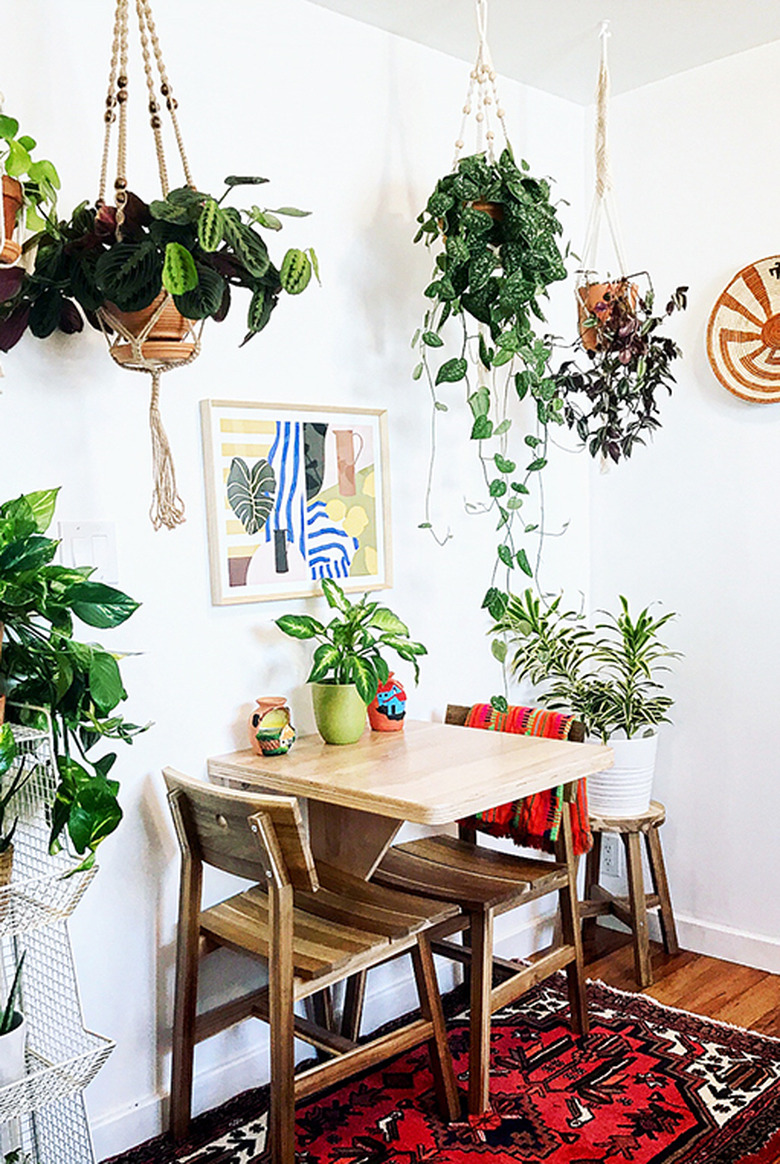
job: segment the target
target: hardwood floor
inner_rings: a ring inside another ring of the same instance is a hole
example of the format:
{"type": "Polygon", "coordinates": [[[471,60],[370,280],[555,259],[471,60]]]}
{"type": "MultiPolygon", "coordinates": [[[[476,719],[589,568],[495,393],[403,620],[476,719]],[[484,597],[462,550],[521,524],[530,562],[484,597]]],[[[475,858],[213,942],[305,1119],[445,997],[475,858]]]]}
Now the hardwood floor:
{"type": "MultiPolygon", "coordinates": [[[[654,984],[643,992],[666,1004],[780,1038],[780,976],[706,956],[685,951],[675,956],[667,956],[659,944],[651,943],[654,984]]],[[[601,980],[621,990],[638,991],[633,969],[633,953],[630,936],[598,925],[585,943],[585,958],[588,977],[601,980]]]]}

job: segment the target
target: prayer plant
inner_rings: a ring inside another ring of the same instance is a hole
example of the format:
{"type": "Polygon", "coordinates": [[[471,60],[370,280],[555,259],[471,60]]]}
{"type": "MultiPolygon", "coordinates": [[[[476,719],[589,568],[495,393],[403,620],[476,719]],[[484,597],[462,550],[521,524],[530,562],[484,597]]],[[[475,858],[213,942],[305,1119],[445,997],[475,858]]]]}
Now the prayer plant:
{"type": "Polygon", "coordinates": [[[44,726],[36,709],[43,708],[51,717],[59,782],[52,810],[51,847],[56,852],[65,828],[77,852],[84,857],[80,869],[92,866],[98,844],[116,828],[123,814],[118,802],[119,783],[108,776],[118,756],[112,750],[95,757],[92,753],[101,740],[130,742],[143,728],[127,722],[115,710],[126,697],[116,657],[96,643],[83,643],[74,639],[74,617],[94,628],[115,628],[132,615],[139,605],[123,592],[90,579],[92,568],[53,565],[58,542],[45,536],[54,514],[58,489],[25,494],[0,505],[0,635],[0,682],[19,719],[34,726],[44,726]]]}
{"type": "MultiPolygon", "coordinates": [[[[550,368],[552,342],[544,330],[543,301],[551,284],[567,277],[558,241],[562,231],[548,181],[530,176],[527,162],[516,163],[508,145],[496,161],[482,153],[461,158],[454,171],[440,179],[418,219],[420,226],[415,240],[438,246],[433,277],[424,294],[430,303],[413,341],[420,358],[412,376],[427,379],[435,416],[448,411],[448,391],[457,384],[464,391],[471,415],[470,439],[475,443],[484,476],[487,500],[467,507],[473,512],[493,512],[497,530],[497,558],[484,604],[498,618],[507,598],[496,584],[500,571],[508,584],[514,568],[531,577],[535,573],[524,542],[534,532],[542,541],[539,521],[524,518],[523,509],[534,481],[547,464],[548,425],[563,423],[563,404],[550,368]],[[513,441],[515,427],[531,406],[533,430],[513,441]],[[444,356],[448,322],[456,336],[457,354],[444,356]]],[[[448,538],[435,533],[430,509],[435,449],[434,438],[423,525],[442,543],[448,538]]]]}
{"type": "Polygon", "coordinates": [[[128,191],[122,215],[112,206],[90,207],[85,201],[76,208],[69,221],[51,222],[35,239],[37,251],[32,274],[15,267],[0,280],[0,350],[8,351],[27,330],[44,339],[58,329],[68,334],[83,330],[82,312],[93,326],[100,327],[96,312],[106,302],[127,313],[148,307],[162,290],[170,292],[180,313],[190,320],[223,320],[230,310],[233,288],[245,288],[250,294],[245,342],[265,328],[282,291],[295,295],[305,290],[313,273],[319,278],[314,250],[287,249],[278,268],[272,261],[260,228],[275,232],[283,228],[279,215],[301,217],[309,213],[287,205],[272,211],[253,204],[248,211],[222,205],[234,187],[263,185],[265,178],[232,176],[225,179],[226,189],[219,200],[189,187],[172,190],[166,198],[147,203],[128,191]]]}
{"type": "Polygon", "coordinates": [[[367,705],[375,698],[379,682],[387,682],[389,669],[381,652],[388,647],[402,659],[412,664],[416,683],[419,678],[418,657],[427,654],[427,650],[421,643],[410,640],[408,627],[387,608],[363,595],[358,603],[349,602],[339,584],[330,579],[322,579],[322,588],[329,607],[337,613],[327,625],[308,615],[282,615],[275,624],[287,635],[300,640],[315,639],[321,644],[315,650],[307,683],[354,684],[360,696],[367,705]]]}

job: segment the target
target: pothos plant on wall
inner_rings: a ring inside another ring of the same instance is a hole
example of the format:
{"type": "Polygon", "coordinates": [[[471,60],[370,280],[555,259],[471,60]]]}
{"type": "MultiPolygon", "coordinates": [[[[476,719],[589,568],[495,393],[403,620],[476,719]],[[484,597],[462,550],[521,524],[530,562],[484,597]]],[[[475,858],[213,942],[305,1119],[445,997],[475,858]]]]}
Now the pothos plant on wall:
{"type": "MultiPolygon", "coordinates": [[[[485,152],[461,158],[453,171],[439,180],[418,220],[421,225],[414,240],[443,245],[436,257],[434,277],[424,292],[430,302],[413,343],[420,350],[414,378],[427,377],[435,414],[449,410],[446,394],[451,385],[462,384],[471,413],[470,439],[475,441],[487,489],[488,501],[470,508],[495,513],[498,537],[496,562],[484,603],[494,618],[501,617],[514,568],[531,577],[536,570],[529,556],[527,536],[536,535],[541,552],[541,522],[526,520],[523,510],[534,483],[547,463],[548,425],[563,423],[563,403],[550,367],[552,341],[543,329],[544,315],[540,301],[551,284],[567,276],[558,242],[562,229],[547,180],[532,177],[524,160],[518,165],[508,142],[496,161],[485,152]],[[509,408],[512,400],[533,402],[533,431],[512,442],[509,435],[515,423],[509,408]],[[459,325],[459,355],[442,360],[443,328],[450,319],[459,325]],[[503,567],[506,587],[497,585],[503,567]]],[[[430,513],[434,442],[423,525],[440,541],[448,540],[435,532],[430,513]]]]}

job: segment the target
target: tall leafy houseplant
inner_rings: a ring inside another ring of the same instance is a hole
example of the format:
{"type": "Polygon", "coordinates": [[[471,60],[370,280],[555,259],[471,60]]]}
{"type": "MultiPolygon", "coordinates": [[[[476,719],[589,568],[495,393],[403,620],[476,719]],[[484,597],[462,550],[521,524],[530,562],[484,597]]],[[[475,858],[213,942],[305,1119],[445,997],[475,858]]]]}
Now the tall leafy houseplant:
{"type": "MultiPolygon", "coordinates": [[[[543,301],[551,284],[567,277],[558,241],[562,230],[547,181],[532,177],[524,160],[518,166],[508,145],[495,162],[482,153],[462,158],[454,171],[440,179],[418,219],[420,226],[415,240],[438,246],[433,279],[424,291],[429,304],[414,342],[420,357],[413,376],[427,378],[435,415],[449,410],[446,395],[451,385],[462,385],[471,413],[470,439],[476,443],[485,481],[488,500],[479,508],[494,512],[498,532],[497,559],[485,604],[495,617],[500,616],[507,595],[495,584],[502,567],[507,583],[514,568],[531,577],[534,570],[524,545],[525,536],[539,530],[538,522],[524,519],[523,510],[532,482],[546,466],[548,425],[562,423],[562,403],[550,367],[551,341],[544,331],[543,301]],[[535,417],[534,431],[511,443],[510,434],[514,424],[511,401],[532,401],[535,417]],[[444,328],[452,319],[458,338],[458,354],[444,359],[444,328]]],[[[433,530],[431,515],[432,456],[423,527],[433,530]]]]}
{"type": "Polygon", "coordinates": [[[666,660],[680,658],[679,653],[668,648],[658,634],[675,615],[673,611],[654,618],[647,607],[632,618],[627,600],[620,595],[620,612],[616,615],[604,611],[607,620],[590,629],[582,615],[570,610],[562,610],[559,596],[547,606],[528,589],[521,597],[512,597],[494,631],[501,635],[502,653],[509,651],[510,668],[518,680],[525,679],[542,688],[541,698],[547,706],[572,713],[585,724],[588,732],[606,743],[618,733],[630,739],[651,732],[658,724],[669,721],[667,714],[674,702],[663,690],[659,675],[670,670],[666,660]]]}
{"type": "Polygon", "coordinates": [[[51,843],[56,849],[65,828],[77,852],[85,857],[80,867],[91,867],[98,844],[116,828],[123,814],[117,799],[119,784],[108,777],[117,757],[112,750],[95,758],[92,751],[101,740],[120,740],[129,743],[142,728],[125,721],[115,710],[126,695],[115,656],[95,643],[82,643],[73,637],[74,616],[93,628],[108,629],[122,624],[139,606],[123,592],[90,579],[92,567],[71,568],[52,564],[59,543],[45,535],[54,516],[57,488],[23,495],[0,505],[0,625],[3,629],[0,680],[12,703],[44,708],[51,714],[59,781],[52,813],[51,843]]]}
{"type": "MultiPolygon", "coordinates": [[[[36,147],[36,141],[28,135],[19,133],[19,123],[17,119],[0,113],[0,168],[3,174],[3,192],[15,190],[15,183],[19,184],[19,199],[25,210],[25,225],[29,230],[36,231],[43,229],[47,220],[53,213],[60,184],[58,172],[52,163],[45,159],[34,159],[32,155],[36,147]]],[[[14,224],[6,222],[6,234],[11,233],[14,224]]]]}
{"type": "Polygon", "coordinates": [[[683,354],[675,341],[658,330],[673,312],[686,308],[687,287],[677,287],[661,315],[654,315],[654,292],[647,276],[648,289],[640,295],[633,275],[601,286],[603,293],[592,298],[592,304],[582,321],[580,338],[576,345],[575,358],[564,362],[556,375],[557,388],[563,401],[563,417],[568,426],[574,429],[592,456],[608,458],[615,462],[630,456],[635,446],[645,444],[645,437],[660,427],[658,396],[662,389],[670,395],[675,381],[670,365],[683,354]]]}
{"type": "MultiPolygon", "coordinates": [[[[358,738],[365,724],[365,708],[376,696],[379,683],[388,681],[389,669],[382,652],[389,648],[402,659],[412,664],[416,683],[419,678],[418,658],[428,652],[424,646],[410,638],[408,627],[394,613],[365,594],[355,603],[349,601],[338,583],[330,579],[322,579],[322,587],[328,606],[336,613],[327,625],[308,615],[282,615],[275,623],[285,634],[300,640],[315,639],[319,644],[315,650],[307,683],[333,688],[354,688],[355,698],[351,702],[355,712],[349,712],[355,731],[346,733],[358,738]]],[[[319,698],[315,687],[314,704],[320,730],[327,740],[328,732],[322,730],[317,702],[329,702],[332,697],[327,691],[319,698]]],[[[328,742],[354,742],[347,738],[328,742]]]]}
{"type": "Polygon", "coordinates": [[[223,320],[231,309],[233,290],[242,287],[250,294],[244,343],[265,328],[282,292],[300,294],[319,271],[313,249],[288,248],[278,267],[272,262],[262,230],[276,232],[282,228],[281,215],[300,217],[309,213],[287,205],[273,210],[254,205],[243,211],[222,203],[236,187],[264,184],[266,178],[230,176],[220,199],[188,187],[171,190],[167,197],[147,203],[129,192],[120,224],[115,206],[89,207],[85,201],[75,209],[69,221],[50,223],[39,238],[37,256],[31,276],[21,272],[15,286],[0,288],[0,350],[8,351],[28,329],[38,338],[46,338],[58,329],[69,334],[83,329],[82,311],[92,325],[99,328],[98,309],[108,304],[122,312],[133,313],[149,307],[163,291],[170,293],[179,312],[188,320],[223,320]]]}

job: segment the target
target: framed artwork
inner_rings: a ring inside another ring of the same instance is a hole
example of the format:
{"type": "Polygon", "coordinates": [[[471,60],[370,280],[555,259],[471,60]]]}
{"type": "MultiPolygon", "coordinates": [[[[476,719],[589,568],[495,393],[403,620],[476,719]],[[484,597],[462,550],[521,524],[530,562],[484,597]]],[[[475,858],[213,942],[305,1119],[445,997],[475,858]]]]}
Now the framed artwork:
{"type": "Polygon", "coordinates": [[[386,413],[380,410],[206,400],[201,403],[212,595],[216,605],[308,596],[318,593],[320,578],[336,579],[345,591],[372,590],[391,586],[389,494],[386,413]]]}

